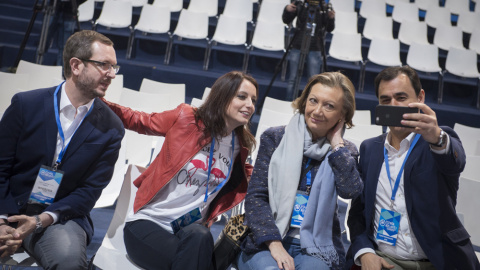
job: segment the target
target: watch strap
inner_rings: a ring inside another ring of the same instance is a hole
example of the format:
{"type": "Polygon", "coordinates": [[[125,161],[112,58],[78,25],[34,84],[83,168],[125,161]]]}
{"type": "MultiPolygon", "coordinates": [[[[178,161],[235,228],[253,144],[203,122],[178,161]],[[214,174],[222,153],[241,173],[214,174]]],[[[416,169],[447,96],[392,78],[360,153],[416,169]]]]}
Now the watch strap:
{"type": "Polygon", "coordinates": [[[447,140],[446,139],[447,134],[441,129],[440,130],[439,140],[438,143],[432,144],[433,145],[439,147],[443,147],[447,140]]]}
{"type": "Polygon", "coordinates": [[[41,221],[38,215],[34,215],[36,222],[36,226],[34,232],[35,233],[39,233],[43,230],[43,226],[41,221]]]}

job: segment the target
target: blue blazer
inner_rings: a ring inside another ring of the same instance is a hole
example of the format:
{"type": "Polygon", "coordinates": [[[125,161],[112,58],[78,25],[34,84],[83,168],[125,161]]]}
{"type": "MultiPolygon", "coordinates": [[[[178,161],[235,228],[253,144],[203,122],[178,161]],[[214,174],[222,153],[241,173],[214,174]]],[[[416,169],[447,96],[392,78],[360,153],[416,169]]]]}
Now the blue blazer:
{"type": "MultiPolygon", "coordinates": [[[[6,110],[0,122],[0,214],[12,215],[25,213],[26,204],[31,192],[41,165],[52,166],[56,145],[58,131],[55,118],[53,103],[53,95],[56,87],[18,93],[12,99],[11,105],[6,110]]],[[[85,119],[72,138],[58,170],[64,171],[64,176],[54,201],[45,211],[59,211],[59,223],[64,223],[69,220],[74,220],[86,231],[89,242],[93,234],[93,224],[90,218],[89,213],[95,204],[103,189],[111,179],[124,133],[123,125],[119,118],[100,100],[96,99],[91,112],[85,119]]],[[[62,95],[60,90],[58,96],[62,95]]]]}
{"type": "MultiPolygon", "coordinates": [[[[421,247],[436,269],[459,269],[463,270],[472,269],[480,269],[480,265],[473,249],[470,236],[457,217],[455,208],[457,199],[457,191],[459,187],[459,177],[465,166],[466,158],[462,145],[456,133],[450,127],[440,127],[450,135],[450,155],[437,155],[430,150],[429,144],[421,136],[405,164],[404,175],[404,188],[407,211],[412,229],[421,247]]],[[[352,201],[348,222],[352,243],[349,249],[347,256],[351,264],[356,253],[362,248],[377,249],[373,229],[373,222],[378,179],[384,159],[383,153],[386,134],[366,140],[360,146],[360,167],[364,188],[363,194],[352,201]]]]}

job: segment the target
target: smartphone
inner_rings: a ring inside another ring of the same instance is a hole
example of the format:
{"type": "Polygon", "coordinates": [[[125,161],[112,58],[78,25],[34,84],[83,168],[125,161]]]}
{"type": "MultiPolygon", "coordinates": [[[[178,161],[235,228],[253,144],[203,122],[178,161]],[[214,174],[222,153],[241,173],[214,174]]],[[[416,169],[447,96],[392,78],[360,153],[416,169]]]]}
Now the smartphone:
{"type": "Polygon", "coordinates": [[[387,126],[391,126],[408,127],[401,124],[401,120],[403,119],[403,114],[416,113],[420,112],[418,108],[414,108],[402,106],[378,105],[377,106],[375,112],[375,121],[376,125],[387,126]]]}

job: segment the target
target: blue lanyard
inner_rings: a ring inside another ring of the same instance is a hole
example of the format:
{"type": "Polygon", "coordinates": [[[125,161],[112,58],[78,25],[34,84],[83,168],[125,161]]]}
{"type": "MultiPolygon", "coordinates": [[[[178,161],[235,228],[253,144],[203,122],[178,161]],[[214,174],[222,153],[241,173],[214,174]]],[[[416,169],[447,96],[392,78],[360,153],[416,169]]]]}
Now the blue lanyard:
{"type": "Polygon", "coordinates": [[[390,174],[388,157],[387,150],[384,146],[384,158],[386,169],[387,174],[390,185],[392,189],[392,194],[391,198],[392,204],[393,205],[394,200],[395,202],[396,193],[398,190],[399,185],[401,177],[406,161],[408,158],[412,150],[419,139],[420,138],[420,134],[416,134],[415,137],[410,146],[406,156],[400,169],[397,175],[397,177],[394,185],[392,188],[392,183],[390,174]]]}
{"type": "MultiPolygon", "coordinates": [[[[307,195],[309,195],[311,187],[311,169],[307,171],[306,176],[306,191],[307,195]]],[[[311,161],[311,158],[308,159],[308,160],[305,168],[307,169],[311,161]]]]}
{"type": "MultiPolygon", "coordinates": [[[[56,89],[54,95],[54,106],[56,122],[58,131],[61,138],[63,143],[65,143],[65,139],[63,130],[61,125],[59,113],[58,103],[58,99],[57,95],[62,86],[65,82],[64,80],[56,89]]],[[[56,161],[53,166],[52,166],[55,171],[59,165],[60,165],[67,148],[71,140],[70,140],[68,144],[63,147],[60,152],[56,161]]],[[[73,136],[80,126],[85,118],[90,114],[93,108],[93,103],[92,105],[87,113],[81,121],[75,130],[72,135],[72,139],[74,137],[73,136]]]]}
{"type": "MultiPolygon", "coordinates": [[[[306,174],[307,181],[306,183],[307,189],[309,185],[310,187],[311,185],[311,170],[309,170],[306,174]]],[[[305,168],[307,169],[311,161],[311,158],[308,159],[308,160],[305,168]]]]}
{"type": "Polygon", "coordinates": [[[208,197],[222,188],[225,184],[230,175],[233,162],[234,162],[233,157],[234,153],[235,141],[235,135],[233,130],[232,133],[232,142],[231,140],[232,148],[230,161],[229,168],[226,178],[209,194],[208,193],[209,180],[210,178],[212,166],[213,154],[215,143],[215,136],[212,136],[212,140],[210,149],[210,153],[208,167],[207,176],[208,174],[204,202],[207,202],[208,197]]]}

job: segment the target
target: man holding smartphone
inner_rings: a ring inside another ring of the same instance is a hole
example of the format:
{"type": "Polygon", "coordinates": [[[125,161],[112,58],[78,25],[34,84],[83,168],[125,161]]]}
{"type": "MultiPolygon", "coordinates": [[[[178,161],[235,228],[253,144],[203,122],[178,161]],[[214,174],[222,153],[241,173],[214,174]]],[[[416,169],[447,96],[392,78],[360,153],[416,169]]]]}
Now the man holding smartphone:
{"type": "Polygon", "coordinates": [[[365,140],[360,147],[360,171],[364,184],[364,193],[352,201],[348,222],[352,242],[346,259],[365,269],[443,269],[480,269],[480,264],[473,249],[469,235],[456,215],[455,207],[460,174],[464,168],[466,160],[463,147],[456,133],[449,127],[438,125],[435,113],[425,102],[425,92],[415,71],[407,66],[386,68],[378,74],[375,80],[375,91],[381,105],[406,106],[419,109],[422,113],[412,113],[404,114],[400,124],[409,127],[389,126],[389,132],[378,137],[365,140]]]}

